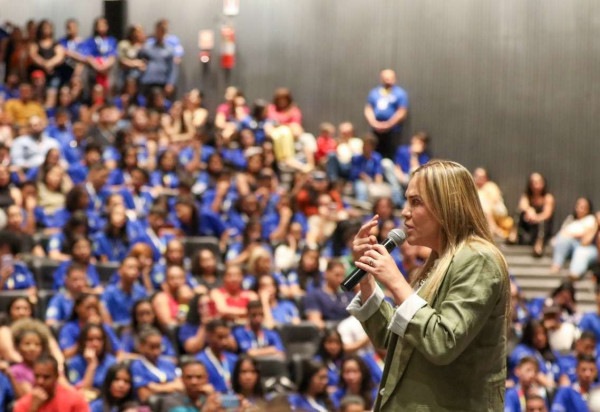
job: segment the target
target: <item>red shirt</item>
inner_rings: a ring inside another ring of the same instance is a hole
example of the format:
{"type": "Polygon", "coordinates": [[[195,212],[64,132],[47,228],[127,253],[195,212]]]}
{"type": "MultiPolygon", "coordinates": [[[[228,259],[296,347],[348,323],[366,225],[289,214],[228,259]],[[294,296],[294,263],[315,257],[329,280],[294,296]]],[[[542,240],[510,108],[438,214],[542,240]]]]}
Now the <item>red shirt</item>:
{"type": "Polygon", "coordinates": [[[324,158],[326,158],[328,154],[336,151],[336,147],[337,145],[336,141],[333,137],[329,136],[328,137],[324,136],[319,136],[317,139],[317,150],[315,154],[315,159],[317,162],[324,158]]]}
{"type": "MultiPolygon", "coordinates": [[[[84,398],[80,393],[68,388],[66,388],[58,384],[55,391],[55,396],[48,402],[42,405],[38,410],[38,412],[89,412],[90,410],[88,404],[84,398]]],[[[32,401],[32,394],[29,393],[18,400],[14,408],[14,412],[29,412],[32,401]]]]}

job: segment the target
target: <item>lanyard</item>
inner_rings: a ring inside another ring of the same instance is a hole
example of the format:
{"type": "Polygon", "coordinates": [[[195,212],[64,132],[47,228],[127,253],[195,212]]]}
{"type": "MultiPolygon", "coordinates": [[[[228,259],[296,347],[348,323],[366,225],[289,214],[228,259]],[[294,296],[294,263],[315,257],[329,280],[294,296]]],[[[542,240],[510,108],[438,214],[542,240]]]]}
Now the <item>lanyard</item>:
{"type": "Polygon", "coordinates": [[[161,240],[151,228],[147,228],[146,232],[150,238],[150,239],[156,248],[160,251],[161,255],[163,255],[165,251],[165,248],[162,241],[161,240]]]}
{"type": "Polygon", "coordinates": [[[166,374],[160,370],[157,366],[150,362],[147,358],[143,357],[142,356],[141,361],[148,371],[158,378],[161,383],[162,383],[166,382],[167,378],[166,374]]]}
{"type": "Polygon", "coordinates": [[[262,348],[267,346],[267,343],[264,335],[265,335],[263,330],[262,332],[262,329],[257,332],[259,333],[254,333],[253,331],[248,328],[247,329],[249,333],[252,337],[252,348],[262,348]]]}
{"type": "Polygon", "coordinates": [[[312,397],[310,396],[306,396],[306,399],[312,408],[319,412],[327,412],[327,410],[321,405],[312,397]]]}
{"type": "Polygon", "coordinates": [[[216,356],[213,352],[211,348],[207,348],[206,351],[207,356],[210,362],[215,368],[219,374],[222,376],[228,389],[231,390],[231,374],[228,362],[226,357],[224,356],[221,357],[221,361],[218,360],[216,356]]]}

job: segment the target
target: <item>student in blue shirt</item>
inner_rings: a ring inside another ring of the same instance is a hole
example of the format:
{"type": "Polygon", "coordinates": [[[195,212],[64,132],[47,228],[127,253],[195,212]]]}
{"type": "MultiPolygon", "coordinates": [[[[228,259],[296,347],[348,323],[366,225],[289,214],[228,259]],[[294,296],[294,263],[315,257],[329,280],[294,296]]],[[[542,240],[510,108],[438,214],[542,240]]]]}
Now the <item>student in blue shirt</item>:
{"type": "MultiPolygon", "coordinates": [[[[164,255],[158,263],[154,264],[151,274],[151,279],[155,290],[160,290],[166,278],[167,269],[171,266],[179,266],[183,268],[188,267],[185,254],[185,248],[181,240],[173,238],[168,241],[164,255]]],[[[186,283],[191,289],[195,289],[198,285],[197,280],[191,275],[190,271],[185,270],[186,283]]]]}
{"type": "Polygon", "coordinates": [[[132,145],[126,145],[119,154],[118,167],[110,171],[109,177],[106,185],[113,187],[116,186],[130,186],[132,181],[131,177],[131,173],[135,168],[139,167],[138,162],[138,148],[132,145]]]}
{"type": "Polygon", "coordinates": [[[87,214],[81,210],[75,210],[70,216],[63,227],[61,232],[56,233],[51,236],[47,244],[47,252],[50,259],[61,261],[71,260],[71,246],[76,237],[89,237],[90,233],[87,214]]]}
{"type": "Polygon", "coordinates": [[[343,292],[339,290],[339,285],[343,281],[345,274],[345,268],[343,263],[339,260],[332,259],[328,263],[325,273],[325,282],[322,288],[316,290],[312,293],[305,296],[304,301],[304,309],[307,319],[320,327],[324,327],[324,321],[329,320],[342,320],[349,316],[346,310],[346,308],[353,296],[353,292],[343,292]]]}
{"type": "Polygon", "coordinates": [[[538,385],[536,378],[539,372],[539,365],[536,359],[530,356],[524,356],[519,362],[515,369],[515,374],[518,379],[518,383],[513,387],[506,389],[505,402],[505,412],[526,412],[526,398],[531,394],[537,394],[547,400],[545,387],[538,385]]]}
{"type": "Polygon", "coordinates": [[[90,403],[90,412],[106,412],[107,410],[112,412],[135,399],[132,382],[132,378],[128,363],[123,362],[113,364],[108,368],[104,382],[100,391],[100,396],[90,403]]]}
{"type": "Polygon", "coordinates": [[[89,323],[82,328],[78,341],[78,345],[77,354],[68,361],[67,366],[67,376],[71,384],[80,389],[87,390],[100,389],[105,379],[106,374],[109,367],[116,363],[116,359],[110,352],[110,342],[101,324],[89,323]]]}
{"type": "Polygon", "coordinates": [[[230,329],[222,319],[215,319],[206,324],[206,337],[207,347],[195,357],[196,359],[203,363],[207,370],[209,377],[209,381],[217,392],[228,393],[232,392],[232,375],[237,358],[236,355],[228,351],[232,344],[232,337],[230,329]]]}
{"type": "Polygon", "coordinates": [[[270,311],[270,317],[265,310],[265,325],[268,327],[273,327],[277,325],[288,324],[296,324],[300,322],[300,315],[297,306],[292,302],[288,300],[279,299],[279,293],[277,284],[271,275],[267,274],[263,274],[257,278],[255,291],[259,297],[267,306],[270,311]]]}
{"type": "Polygon", "coordinates": [[[131,171],[131,186],[124,196],[125,203],[128,210],[132,210],[140,223],[140,226],[146,226],[145,222],[155,198],[151,191],[151,188],[147,185],[149,181],[149,177],[148,172],[141,168],[137,167],[131,171]]]}
{"type": "Polygon", "coordinates": [[[108,21],[103,17],[99,17],[94,20],[93,28],[93,35],[84,41],[81,47],[82,52],[86,57],[86,61],[94,76],[94,83],[102,85],[105,89],[109,89],[109,72],[116,62],[117,50],[117,40],[113,37],[108,35],[109,28],[108,21]]]}
{"type": "Polygon", "coordinates": [[[265,396],[262,386],[260,369],[257,361],[253,357],[246,355],[241,355],[235,365],[232,377],[232,388],[235,394],[243,398],[248,405],[254,407],[249,409],[266,410],[265,396]]]}
{"type": "Polygon", "coordinates": [[[328,392],[333,392],[338,389],[342,362],[345,356],[342,339],[340,333],[335,329],[328,329],[325,332],[321,340],[315,359],[321,361],[326,366],[328,374],[328,392]]]}
{"type": "Polygon", "coordinates": [[[83,159],[76,162],[70,163],[67,172],[74,184],[80,184],[84,183],[90,170],[90,166],[95,164],[102,159],[102,147],[98,144],[93,142],[85,143],[85,147],[83,150],[83,159]]]}
{"type": "Polygon", "coordinates": [[[157,169],[150,176],[150,185],[156,188],[171,189],[177,188],[179,184],[179,177],[177,172],[178,164],[178,158],[174,151],[170,150],[167,150],[159,155],[157,162],[157,169]]]}
{"type": "Polygon", "coordinates": [[[560,369],[560,376],[559,383],[564,384],[567,380],[571,385],[577,382],[577,368],[578,358],[582,356],[590,356],[594,357],[596,352],[596,340],[594,334],[590,331],[583,331],[574,344],[574,351],[567,354],[559,354],[557,357],[557,362],[560,369]]]}
{"type": "Polygon", "coordinates": [[[14,392],[13,387],[8,377],[2,372],[0,372],[0,410],[8,410],[9,405],[15,400],[15,396],[14,392]]]}
{"type": "Polygon", "coordinates": [[[368,367],[360,356],[356,355],[349,355],[344,357],[340,369],[339,384],[339,388],[332,396],[334,404],[339,408],[342,400],[345,396],[352,395],[360,397],[363,401],[365,406],[364,410],[371,410],[377,396],[377,388],[373,383],[368,367]]]}
{"type": "Polygon", "coordinates": [[[569,386],[559,388],[554,398],[552,405],[551,412],[566,412],[573,411],[584,412],[588,410],[587,405],[587,398],[592,387],[596,379],[598,372],[595,357],[590,355],[579,355],[577,362],[577,382],[569,386]]]}
{"type": "Polygon", "coordinates": [[[87,287],[86,292],[93,293],[102,293],[103,287],[101,286],[99,276],[95,266],[91,262],[91,244],[90,240],[84,237],[75,237],[70,249],[72,260],[62,262],[53,274],[54,282],[54,289],[59,290],[64,287],[65,278],[67,270],[72,263],[78,263],[86,268],[87,280],[87,287]]]}
{"type": "MultiPolygon", "coordinates": [[[[150,299],[146,297],[135,302],[131,310],[131,327],[124,330],[121,334],[121,342],[123,350],[128,353],[136,353],[135,342],[135,338],[144,327],[150,326],[162,331],[151,303],[150,299]]],[[[166,359],[170,359],[175,360],[176,354],[175,350],[167,334],[162,334],[162,350],[161,355],[166,359]]]]}
{"type": "Polygon", "coordinates": [[[590,331],[595,335],[596,343],[600,346],[600,287],[596,287],[596,302],[597,306],[595,311],[585,313],[581,319],[579,323],[579,329],[582,331],[590,331]]]}
{"type": "Polygon", "coordinates": [[[75,297],[84,292],[87,287],[87,282],[86,267],[77,263],[72,263],[67,270],[65,280],[65,287],[56,293],[50,300],[46,310],[45,321],[48,326],[57,326],[67,321],[72,314],[75,297]]]}
{"type": "Polygon", "coordinates": [[[162,228],[165,224],[165,220],[167,215],[167,212],[165,208],[159,205],[155,205],[150,208],[148,216],[148,226],[132,244],[140,242],[149,244],[153,251],[153,258],[154,262],[158,262],[166,251],[166,248],[169,241],[175,237],[171,234],[164,235],[160,234],[162,228]]]}
{"type": "Polygon", "coordinates": [[[357,200],[364,201],[369,201],[369,186],[374,183],[379,184],[383,183],[383,169],[381,164],[382,160],[381,154],[375,151],[377,144],[377,138],[372,135],[368,135],[363,138],[363,153],[352,158],[351,164],[350,179],[354,184],[355,196],[357,200]]]}
{"type": "Polygon", "coordinates": [[[182,392],[184,388],[176,366],[171,362],[166,360],[161,357],[162,347],[162,335],[160,331],[152,327],[145,327],[138,333],[138,351],[141,356],[133,361],[130,368],[133,376],[133,385],[139,400],[145,403],[151,395],[158,394],[166,394],[178,392],[182,392]]]}
{"type": "Polygon", "coordinates": [[[30,296],[37,296],[37,289],[33,275],[24,263],[17,259],[17,255],[20,249],[20,243],[18,237],[13,233],[3,229],[0,233],[0,290],[26,290],[30,296]]]}
{"type": "Polygon", "coordinates": [[[101,299],[108,315],[111,319],[114,326],[127,325],[131,323],[131,315],[133,306],[135,302],[146,297],[147,293],[144,287],[138,282],[140,277],[139,262],[137,258],[129,256],[122,261],[118,271],[119,276],[119,280],[117,284],[109,284],[103,293],[101,299]]]}
{"type": "MultiPolygon", "coordinates": [[[[76,297],[73,307],[73,312],[68,322],[63,325],[58,335],[58,343],[66,358],[68,358],[76,354],[78,349],[78,341],[81,330],[87,323],[99,323],[101,319],[101,315],[100,302],[98,296],[84,293],[76,297]]],[[[107,324],[102,324],[104,330],[110,341],[110,350],[117,358],[122,349],[121,344],[114,331],[107,324]]]]}
{"type": "Polygon", "coordinates": [[[334,405],[327,391],[327,369],[323,363],[319,361],[311,359],[312,360],[305,360],[302,365],[302,377],[298,389],[298,393],[289,395],[288,400],[293,411],[316,412],[327,412],[335,410],[334,405]]]}
{"type": "Polygon", "coordinates": [[[275,330],[268,329],[263,326],[264,316],[263,304],[259,301],[249,301],[247,306],[248,312],[248,324],[245,326],[237,326],[232,332],[237,344],[239,351],[252,357],[267,356],[275,356],[283,359],[285,356],[283,344],[279,335],[275,330]]]}
{"type": "Polygon", "coordinates": [[[93,235],[94,254],[100,262],[121,262],[128,254],[131,244],[131,240],[138,236],[139,231],[138,225],[128,219],[124,205],[115,205],[110,209],[107,222],[104,230],[93,235]]]}

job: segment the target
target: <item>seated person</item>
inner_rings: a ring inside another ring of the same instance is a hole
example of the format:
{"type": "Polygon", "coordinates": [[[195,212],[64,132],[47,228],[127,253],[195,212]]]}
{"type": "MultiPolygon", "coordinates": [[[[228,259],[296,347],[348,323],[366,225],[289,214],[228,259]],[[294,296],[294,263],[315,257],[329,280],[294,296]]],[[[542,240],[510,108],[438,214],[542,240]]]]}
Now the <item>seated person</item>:
{"type": "Polygon", "coordinates": [[[368,134],[363,140],[363,154],[352,157],[352,162],[350,175],[350,179],[354,184],[354,190],[356,199],[362,201],[369,201],[369,191],[373,184],[380,184],[384,182],[383,177],[382,158],[381,154],[375,151],[377,144],[377,137],[368,134]]]}
{"type": "Polygon", "coordinates": [[[598,257],[598,249],[595,241],[598,230],[598,222],[594,214],[592,205],[590,199],[579,197],[576,202],[573,214],[568,216],[565,220],[560,230],[553,241],[554,248],[553,255],[553,261],[551,269],[552,273],[558,273],[561,269],[567,258],[570,257],[569,272],[569,277],[573,280],[581,279],[592,263],[597,261],[598,257]]]}
{"type": "Polygon", "coordinates": [[[116,410],[113,408],[119,408],[126,405],[134,400],[134,395],[132,383],[132,376],[128,364],[124,362],[120,362],[112,365],[107,371],[105,379],[102,387],[100,396],[90,403],[90,412],[103,412],[107,410],[116,410]]]}
{"type": "Polygon", "coordinates": [[[307,319],[316,325],[321,328],[325,328],[325,321],[332,320],[336,321],[345,319],[349,316],[346,309],[353,296],[353,292],[343,292],[339,290],[339,285],[343,281],[345,274],[345,268],[343,263],[339,260],[331,259],[328,264],[325,273],[325,282],[321,289],[317,289],[312,293],[306,296],[304,300],[304,308],[307,319]]]}
{"type": "Polygon", "coordinates": [[[579,329],[583,332],[588,331],[592,333],[595,337],[596,343],[600,345],[600,287],[596,287],[596,310],[584,314],[579,323],[579,329]]]}
{"type": "Polygon", "coordinates": [[[428,153],[429,135],[425,132],[421,131],[412,136],[410,144],[399,146],[395,155],[394,162],[388,159],[382,160],[382,165],[386,181],[392,186],[392,198],[395,206],[402,208],[405,201],[404,192],[408,184],[408,181],[411,173],[420,166],[428,162],[430,158],[428,153]]]}
{"type": "Polygon", "coordinates": [[[161,290],[152,297],[151,301],[159,323],[164,327],[175,326],[183,322],[185,314],[188,309],[188,304],[193,296],[193,291],[185,284],[185,270],[180,266],[169,266],[166,270],[166,278],[161,286],[161,290]]]}
{"type": "MultiPolygon", "coordinates": [[[[149,298],[143,298],[135,302],[131,310],[131,327],[123,330],[120,336],[123,350],[131,354],[136,353],[135,340],[141,330],[146,327],[153,327],[162,332],[149,298]]],[[[162,338],[162,350],[161,354],[165,359],[170,358],[174,360],[176,355],[173,345],[167,334],[163,333],[162,338]]]]}
{"type": "Polygon", "coordinates": [[[37,289],[33,275],[24,263],[18,259],[20,244],[19,239],[12,233],[4,230],[0,232],[0,290],[25,290],[32,301],[37,302],[37,289]]]}
{"type": "Polygon", "coordinates": [[[493,235],[498,236],[501,240],[506,240],[514,226],[514,220],[508,215],[508,211],[503,199],[502,193],[497,184],[489,179],[486,169],[480,167],[473,170],[473,177],[477,188],[480,201],[488,224],[493,235]]]}
{"type": "Polygon", "coordinates": [[[86,293],[100,293],[103,291],[103,287],[101,286],[99,276],[95,266],[92,262],[91,249],[91,244],[90,240],[84,237],[76,237],[70,248],[72,260],[62,262],[53,274],[54,280],[54,290],[60,290],[64,285],[66,272],[71,265],[75,263],[85,267],[87,278],[87,284],[86,293]]]}
{"type": "Polygon", "coordinates": [[[582,355],[578,358],[577,365],[577,382],[569,386],[559,388],[554,398],[551,410],[552,412],[573,411],[584,411],[588,410],[587,405],[587,400],[591,388],[596,380],[598,372],[595,357],[588,355],[582,355]]]}
{"type": "Polygon", "coordinates": [[[130,369],[133,377],[133,385],[139,400],[145,403],[151,395],[158,394],[167,394],[171,393],[182,392],[184,388],[181,380],[178,376],[175,365],[171,362],[161,358],[162,344],[162,335],[160,331],[152,327],[146,327],[139,332],[138,339],[138,351],[141,357],[132,361],[130,369]]]}
{"type": "Polygon", "coordinates": [[[49,302],[46,311],[45,319],[48,326],[57,326],[67,321],[72,314],[75,297],[84,292],[87,287],[86,267],[77,263],[73,263],[68,267],[65,279],[65,286],[52,297],[49,302]]]}
{"type": "Polygon", "coordinates": [[[152,248],[153,252],[153,258],[154,262],[158,262],[166,250],[167,244],[175,236],[171,234],[162,234],[162,229],[165,224],[165,220],[167,216],[167,211],[163,206],[155,205],[150,208],[148,215],[148,227],[146,227],[145,231],[141,232],[138,238],[131,242],[133,244],[140,242],[149,244],[152,248]]]}
{"type": "Polygon", "coordinates": [[[263,325],[264,317],[263,304],[259,301],[255,300],[248,303],[248,322],[246,326],[238,326],[233,330],[233,334],[240,352],[248,355],[252,357],[265,356],[274,356],[284,358],[285,356],[283,344],[279,335],[275,330],[268,329],[263,325]]]}
{"type": "Polygon", "coordinates": [[[216,411],[221,409],[221,399],[220,394],[216,392],[208,380],[208,374],[205,365],[198,360],[192,359],[183,362],[181,366],[182,380],[184,388],[183,394],[178,393],[163,400],[161,412],[182,412],[192,405],[194,405],[194,410],[207,412],[212,411],[216,411]]]}
{"type": "Polygon", "coordinates": [[[77,354],[68,361],[67,366],[67,375],[69,382],[77,388],[87,393],[94,393],[98,394],[103,384],[108,368],[116,363],[116,359],[110,352],[110,342],[104,329],[101,324],[87,323],[80,332],[77,354]]]}
{"type": "Polygon", "coordinates": [[[213,289],[210,293],[211,302],[210,315],[218,317],[241,324],[245,323],[247,316],[247,305],[252,300],[257,300],[256,292],[244,290],[242,286],[243,282],[243,275],[241,267],[236,265],[229,265],[226,269],[223,278],[223,286],[217,289],[213,289]]]}
{"type": "MultiPolygon", "coordinates": [[[[58,336],[59,346],[67,359],[77,354],[79,347],[79,337],[84,326],[89,323],[101,323],[101,307],[98,295],[88,294],[85,293],[78,296],[75,300],[73,308],[73,312],[68,322],[63,325],[58,336]]],[[[102,326],[110,341],[110,350],[117,358],[122,349],[120,342],[111,327],[103,323],[102,326]]]]}
{"type": "Polygon", "coordinates": [[[89,407],[83,395],[59,383],[59,371],[58,362],[52,357],[48,355],[43,355],[36,363],[34,367],[34,374],[37,384],[30,393],[24,396],[18,400],[14,407],[14,412],[50,411],[81,412],[89,411],[89,407]]]}
{"type": "Polygon", "coordinates": [[[207,370],[210,382],[217,392],[227,393],[232,391],[232,385],[231,380],[234,368],[237,361],[237,356],[227,350],[232,347],[232,338],[230,329],[224,320],[216,319],[209,322],[206,326],[206,339],[207,345],[205,349],[196,356],[196,359],[203,363],[207,370]]]}
{"type": "Polygon", "coordinates": [[[521,412],[521,398],[533,395],[541,396],[542,398],[547,399],[546,390],[536,382],[536,376],[539,371],[539,366],[537,361],[535,358],[528,356],[524,356],[519,362],[515,369],[515,373],[518,379],[518,383],[513,387],[507,389],[505,399],[505,412],[521,412]]]}
{"type": "Polygon", "coordinates": [[[574,344],[574,351],[567,354],[558,356],[558,365],[560,369],[560,374],[559,384],[562,386],[567,386],[576,383],[577,379],[577,368],[578,358],[584,356],[594,356],[596,352],[596,338],[592,332],[584,330],[574,344]]]}
{"type": "Polygon", "coordinates": [[[111,284],[107,286],[101,297],[104,307],[113,325],[127,325],[131,323],[131,311],[135,302],[147,296],[146,290],[139,282],[140,275],[139,262],[135,257],[129,256],[122,261],[118,271],[119,280],[117,284],[111,284]]]}

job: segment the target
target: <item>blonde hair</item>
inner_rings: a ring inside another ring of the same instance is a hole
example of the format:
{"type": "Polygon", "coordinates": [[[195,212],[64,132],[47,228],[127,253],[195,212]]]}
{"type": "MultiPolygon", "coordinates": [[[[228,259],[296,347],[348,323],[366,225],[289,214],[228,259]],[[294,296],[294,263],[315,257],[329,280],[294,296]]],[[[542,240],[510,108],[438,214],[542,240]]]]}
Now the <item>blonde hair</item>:
{"type": "Polygon", "coordinates": [[[455,162],[443,160],[432,160],[414,171],[412,178],[419,186],[422,196],[427,207],[441,225],[441,239],[439,252],[432,252],[413,282],[414,287],[426,279],[421,294],[431,305],[435,297],[455,254],[468,243],[476,242],[484,245],[497,260],[502,268],[508,283],[506,260],[495,245],[477,193],[476,187],[471,174],[466,168],[455,162]]]}

